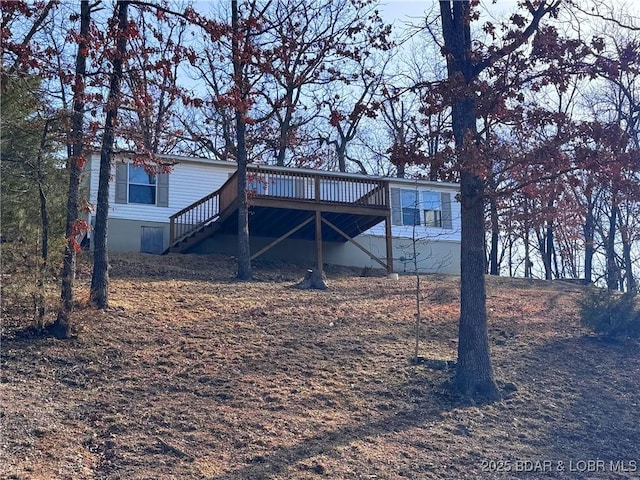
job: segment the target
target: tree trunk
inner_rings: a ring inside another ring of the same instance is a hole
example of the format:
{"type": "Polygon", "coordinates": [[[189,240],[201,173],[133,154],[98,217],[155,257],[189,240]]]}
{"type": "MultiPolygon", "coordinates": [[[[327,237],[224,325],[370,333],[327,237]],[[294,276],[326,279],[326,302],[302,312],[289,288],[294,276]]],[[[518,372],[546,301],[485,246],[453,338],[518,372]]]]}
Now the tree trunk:
{"type": "MultiPolygon", "coordinates": [[[[609,218],[609,229],[606,241],[605,251],[606,259],[606,278],[607,288],[610,290],[618,290],[618,271],[616,259],[615,244],[615,239],[617,227],[617,213],[618,209],[615,200],[612,200],[612,205],[611,214],[609,218]]],[[[615,192],[612,192],[612,196],[615,196],[615,192]]]]}
{"type": "Polygon", "coordinates": [[[514,264],[513,257],[513,248],[514,244],[513,237],[511,233],[508,233],[508,265],[509,277],[513,277],[514,275],[513,268],[514,264]]]}
{"type": "Polygon", "coordinates": [[[90,299],[95,306],[102,309],[108,308],[108,285],[109,287],[107,236],[109,200],[109,185],[115,135],[115,124],[117,119],[123,73],[123,65],[126,53],[127,41],[126,33],[128,20],[128,1],[118,1],[116,5],[118,22],[118,34],[116,54],[113,60],[113,71],[111,75],[109,91],[107,101],[107,111],[100,155],[99,186],[98,184],[94,242],[94,256],[93,271],[90,294],[90,299]]]}
{"type": "Polygon", "coordinates": [[[86,38],[89,32],[91,11],[88,1],[84,0],[80,4],[80,38],[76,55],[75,78],[73,89],[73,105],[71,139],[71,146],[68,157],[67,169],[69,173],[69,178],[67,200],[65,236],[66,240],[64,252],[61,279],[60,307],[58,311],[56,322],[52,325],[52,330],[57,337],[68,338],[70,334],[70,318],[73,308],[74,296],[73,289],[75,280],[76,262],[76,243],[74,237],[74,226],[78,218],[80,181],[82,171],[84,104],[87,46],[86,38]]]}
{"type": "Polygon", "coordinates": [[[307,290],[311,289],[324,290],[328,289],[326,282],[326,278],[321,270],[313,270],[309,269],[306,273],[304,278],[297,284],[293,287],[300,289],[307,290]]]}
{"type": "Polygon", "coordinates": [[[585,239],[584,266],[584,283],[588,284],[592,283],[593,259],[595,252],[594,244],[595,230],[595,219],[593,214],[594,206],[592,199],[588,196],[587,209],[585,223],[583,227],[584,239],[585,239]]]}
{"type": "Polygon", "coordinates": [[[529,209],[527,200],[525,198],[524,207],[524,232],[523,236],[524,248],[524,261],[525,265],[524,278],[531,278],[532,274],[531,269],[532,269],[532,265],[530,249],[530,232],[529,213],[529,209]]]}
{"type": "Polygon", "coordinates": [[[237,279],[244,281],[252,279],[252,272],[250,256],[249,215],[249,209],[247,191],[247,161],[245,137],[245,131],[246,127],[241,113],[237,111],[236,116],[237,147],[237,160],[238,168],[237,172],[238,180],[237,193],[239,202],[238,211],[238,262],[237,279]]]}
{"type": "MultiPolygon", "coordinates": [[[[45,281],[48,259],[48,245],[50,222],[46,196],[44,190],[42,173],[40,170],[38,173],[39,178],[38,185],[41,219],[41,247],[37,284],[36,326],[40,329],[44,328],[46,311],[46,302],[45,281]]],[[[39,169],[41,168],[39,159],[39,169]]]]}
{"type": "Polygon", "coordinates": [[[620,222],[619,228],[621,235],[623,254],[622,256],[625,273],[624,280],[626,284],[626,292],[635,292],[637,284],[633,271],[632,244],[629,233],[629,219],[627,218],[623,225],[622,219],[622,215],[619,214],[620,222]]]}
{"type": "Polygon", "coordinates": [[[247,160],[245,111],[243,110],[247,93],[244,78],[244,64],[241,59],[239,36],[239,17],[237,0],[232,0],[231,4],[232,12],[232,48],[234,75],[234,82],[242,98],[238,99],[243,107],[236,107],[235,113],[237,154],[237,177],[238,181],[237,194],[239,203],[238,210],[238,262],[237,279],[243,281],[250,280],[252,276],[250,253],[249,220],[247,189],[247,160]]]}
{"type": "MultiPolygon", "coordinates": [[[[500,397],[494,378],[489,349],[485,295],[484,185],[474,170],[473,154],[469,155],[465,151],[473,148],[472,144],[476,139],[476,121],[474,95],[468,87],[466,92],[452,101],[452,124],[456,147],[461,158],[461,180],[460,184],[461,214],[461,309],[459,325],[458,359],[454,384],[461,394],[485,401],[493,401],[500,397]]],[[[474,74],[471,51],[470,18],[470,6],[468,1],[440,1],[441,15],[449,78],[454,81],[464,80],[466,88],[472,83],[474,74]]]]}
{"type": "Polygon", "coordinates": [[[47,201],[43,185],[39,184],[38,188],[40,205],[41,219],[42,230],[41,235],[41,258],[45,266],[45,268],[48,260],[48,248],[49,236],[50,222],[48,210],[47,201]]]}
{"type": "Polygon", "coordinates": [[[421,323],[422,320],[421,315],[421,304],[422,296],[420,275],[418,265],[418,253],[417,244],[418,240],[417,236],[416,225],[414,224],[412,228],[412,249],[414,273],[416,281],[416,290],[415,294],[416,298],[416,314],[415,337],[414,361],[417,365],[419,356],[419,347],[421,323]]]}
{"type": "MultiPolygon", "coordinates": [[[[346,170],[346,148],[347,144],[346,140],[342,137],[341,142],[336,150],[339,171],[344,173],[346,170]]],[[[404,172],[403,175],[404,177],[404,172]]]]}
{"type": "Polygon", "coordinates": [[[633,273],[633,263],[631,253],[631,243],[627,241],[623,240],[623,258],[625,267],[626,292],[632,292],[636,291],[637,283],[635,277],[633,273]]]}
{"type": "Polygon", "coordinates": [[[550,280],[552,276],[551,255],[549,243],[549,234],[553,232],[547,222],[547,227],[541,227],[541,229],[536,229],[535,231],[538,244],[538,247],[543,264],[545,272],[545,279],[550,280]]]}
{"type": "Polygon", "coordinates": [[[557,250],[555,247],[555,236],[554,238],[553,233],[552,231],[551,241],[552,239],[551,247],[553,262],[553,266],[556,280],[557,279],[562,278],[561,273],[559,267],[557,250]]]}
{"type": "Polygon", "coordinates": [[[47,142],[50,122],[48,119],[45,123],[40,140],[40,144],[37,156],[37,172],[36,170],[41,222],[41,244],[39,266],[37,271],[36,314],[36,327],[40,329],[44,328],[46,309],[46,301],[45,280],[48,263],[48,250],[50,223],[50,219],[45,189],[46,174],[44,170],[43,159],[47,146],[47,142]]]}
{"type": "Polygon", "coordinates": [[[458,391],[465,395],[490,401],[499,398],[491,363],[487,326],[484,268],[484,213],[482,183],[477,177],[467,171],[461,175],[462,227],[461,250],[461,310],[459,326],[458,360],[455,381],[458,391]]]}
{"type": "Polygon", "coordinates": [[[499,222],[497,204],[496,199],[492,197],[490,200],[490,209],[491,231],[491,243],[489,263],[490,267],[489,274],[496,276],[500,275],[500,269],[498,255],[499,233],[499,222]]]}
{"type": "Polygon", "coordinates": [[[552,259],[554,247],[554,240],[553,225],[548,221],[545,236],[544,262],[545,268],[545,278],[550,281],[553,277],[552,266],[552,259]]]}
{"type": "Polygon", "coordinates": [[[291,122],[293,115],[293,87],[287,87],[285,116],[280,125],[279,139],[278,144],[278,151],[276,159],[276,166],[284,166],[285,162],[286,152],[289,145],[289,135],[291,128],[291,122]]]}

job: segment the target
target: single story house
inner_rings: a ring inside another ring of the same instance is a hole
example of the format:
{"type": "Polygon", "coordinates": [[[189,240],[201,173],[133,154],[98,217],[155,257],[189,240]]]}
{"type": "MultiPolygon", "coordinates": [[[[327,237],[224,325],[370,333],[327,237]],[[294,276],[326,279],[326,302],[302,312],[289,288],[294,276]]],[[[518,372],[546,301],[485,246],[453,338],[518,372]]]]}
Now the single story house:
{"type": "MultiPolygon", "coordinates": [[[[458,274],[460,269],[460,206],[456,198],[460,186],[456,184],[260,165],[249,165],[248,172],[249,222],[252,258],[260,256],[313,264],[317,260],[327,264],[362,267],[384,267],[390,272],[425,272],[458,274]]],[[[237,180],[235,163],[199,158],[168,156],[162,158],[174,165],[171,173],[151,174],[123,155],[113,163],[109,197],[108,247],[113,252],[141,252],[159,254],[170,252],[235,254],[237,250],[237,180]]],[[[100,155],[91,154],[86,164],[84,178],[90,202],[96,204],[100,155]]]]}

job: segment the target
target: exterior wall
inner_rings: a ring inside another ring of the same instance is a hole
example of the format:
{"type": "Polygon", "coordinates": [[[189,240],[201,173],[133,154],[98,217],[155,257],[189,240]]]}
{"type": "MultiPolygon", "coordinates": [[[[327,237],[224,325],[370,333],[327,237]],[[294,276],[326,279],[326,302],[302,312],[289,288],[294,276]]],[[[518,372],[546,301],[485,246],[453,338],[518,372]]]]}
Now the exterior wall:
{"type": "MultiPolygon", "coordinates": [[[[111,181],[109,199],[109,250],[114,251],[141,252],[142,227],[163,228],[163,242],[165,248],[169,246],[169,217],[179,210],[218,189],[236,169],[235,163],[177,157],[177,163],[169,177],[169,198],[168,207],[160,207],[153,205],[115,203],[115,182],[111,181]]],[[[415,188],[437,192],[449,192],[451,196],[452,229],[392,225],[394,270],[399,273],[414,271],[412,238],[416,238],[417,261],[420,272],[459,273],[460,235],[460,204],[453,199],[458,191],[458,185],[435,182],[416,182],[411,180],[393,179],[389,182],[392,188],[410,189],[415,188]]],[[[323,255],[326,263],[339,265],[361,267],[382,267],[352,243],[325,242],[323,255]]],[[[315,263],[315,242],[287,239],[263,255],[268,258],[305,263],[311,266],[315,263]]],[[[386,254],[384,221],[356,238],[358,242],[384,261],[386,254]]],[[[237,254],[237,237],[220,235],[202,242],[195,252],[237,254]]],[[[95,204],[97,195],[99,166],[99,156],[93,155],[87,163],[83,184],[88,185],[90,202],[95,204]]],[[[270,243],[274,239],[253,237],[251,247],[254,252],[270,243]]],[[[112,177],[115,178],[115,165],[112,169],[112,177]]]]}
{"type": "MultiPolygon", "coordinates": [[[[415,180],[394,179],[390,181],[390,188],[409,189],[409,190],[418,188],[421,191],[430,191],[440,193],[449,193],[451,197],[451,219],[452,229],[438,228],[432,228],[421,225],[416,226],[392,225],[391,229],[393,238],[418,239],[419,243],[432,243],[436,241],[451,242],[460,242],[461,236],[461,207],[459,202],[455,198],[459,190],[459,186],[455,184],[435,182],[421,182],[418,185],[415,180]]],[[[385,233],[383,222],[364,232],[364,234],[384,237],[385,233]]]]}
{"type": "MultiPolygon", "coordinates": [[[[416,241],[418,272],[426,273],[460,274],[460,243],[449,241],[430,241],[426,239],[416,241]]],[[[381,265],[351,243],[324,242],[323,259],[325,263],[345,266],[382,268],[381,265]]],[[[258,258],[277,260],[285,260],[306,264],[310,267],[314,267],[316,247],[314,241],[286,239],[258,258]]],[[[414,272],[413,253],[413,243],[411,239],[393,238],[394,273],[414,272]]],[[[217,253],[231,255],[237,255],[237,238],[232,235],[218,235],[204,241],[195,248],[194,253],[217,253]]],[[[387,255],[385,237],[362,234],[355,240],[383,261],[387,255]]],[[[251,250],[255,252],[272,242],[272,238],[252,237],[251,242],[251,250]]]]}
{"type": "MultiPolygon", "coordinates": [[[[460,242],[417,240],[416,246],[418,270],[423,273],[460,274],[460,242]]],[[[165,244],[168,245],[169,227],[167,223],[109,218],[108,250],[115,252],[141,252],[142,227],[163,227],[165,244]]],[[[350,243],[324,242],[323,258],[325,263],[346,266],[381,268],[383,267],[354,245],[350,243]]],[[[307,264],[312,268],[315,264],[315,241],[287,239],[260,257],[275,260],[283,260],[307,264]]],[[[413,242],[409,239],[393,238],[394,273],[414,272],[413,253],[413,242]]],[[[237,238],[232,235],[218,235],[205,241],[196,247],[194,253],[217,253],[231,255],[237,255],[237,238]]],[[[363,234],[356,238],[360,244],[384,261],[386,254],[386,245],[384,237],[363,234]]],[[[251,251],[256,251],[272,242],[273,238],[253,237],[251,241],[251,251]]]]}
{"type": "MultiPolygon", "coordinates": [[[[425,238],[416,240],[415,247],[418,272],[426,273],[460,274],[460,242],[440,240],[435,241],[425,238]]],[[[370,259],[368,255],[351,243],[341,244],[331,242],[324,245],[323,258],[326,263],[349,266],[381,268],[380,264],[374,260],[370,259]]],[[[414,272],[416,266],[413,261],[414,255],[414,245],[411,239],[393,237],[392,241],[393,253],[393,271],[398,273],[409,272],[414,272]]],[[[354,239],[362,246],[384,261],[386,254],[386,246],[385,237],[362,234],[354,239]]],[[[316,245],[310,242],[313,249],[316,245]]],[[[312,255],[315,250],[311,250],[312,255]]]]}
{"type": "MultiPolygon", "coordinates": [[[[168,207],[160,207],[153,205],[115,203],[115,182],[110,182],[109,201],[109,218],[113,218],[157,222],[168,222],[170,216],[178,211],[221,187],[228,178],[230,173],[236,170],[235,164],[230,162],[196,161],[185,159],[179,161],[169,176],[169,202],[168,207]]],[[[92,156],[87,165],[89,169],[89,181],[90,193],[89,200],[92,204],[96,203],[97,197],[99,170],[99,160],[98,156],[92,156]]],[[[115,178],[115,166],[113,166],[111,172],[113,178],[115,178]]]]}
{"type": "Polygon", "coordinates": [[[169,241],[169,224],[166,222],[156,222],[133,220],[114,218],[109,218],[108,223],[108,250],[114,252],[141,252],[142,227],[160,227],[164,230],[163,235],[164,245],[167,249],[169,241]]]}

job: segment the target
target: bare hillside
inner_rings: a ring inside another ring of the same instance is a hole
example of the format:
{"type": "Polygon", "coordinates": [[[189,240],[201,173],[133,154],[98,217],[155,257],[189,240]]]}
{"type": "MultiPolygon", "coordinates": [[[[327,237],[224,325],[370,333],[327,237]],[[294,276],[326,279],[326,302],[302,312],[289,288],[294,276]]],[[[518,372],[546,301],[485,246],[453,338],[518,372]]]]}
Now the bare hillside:
{"type": "Polygon", "coordinates": [[[496,375],[502,387],[512,391],[502,402],[477,407],[450,395],[447,386],[455,360],[458,306],[458,278],[441,276],[424,276],[421,364],[411,365],[414,337],[414,278],[361,277],[349,269],[328,269],[328,291],[302,291],[290,287],[304,276],[304,267],[259,263],[255,282],[235,283],[233,260],[224,257],[176,255],[165,256],[125,255],[113,257],[111,304],[109,311],[78,310],[78,337],[67,342],[36,336],[27,328],[25,314],[5,300],[2,336],[0,478],[11,479],[441,479],[640,478],[640,345],[631,343],[606,343],[580,328],[576,304],[583,290],[569,284],[496,278],[488,279],[490,334],[496,375]]]}

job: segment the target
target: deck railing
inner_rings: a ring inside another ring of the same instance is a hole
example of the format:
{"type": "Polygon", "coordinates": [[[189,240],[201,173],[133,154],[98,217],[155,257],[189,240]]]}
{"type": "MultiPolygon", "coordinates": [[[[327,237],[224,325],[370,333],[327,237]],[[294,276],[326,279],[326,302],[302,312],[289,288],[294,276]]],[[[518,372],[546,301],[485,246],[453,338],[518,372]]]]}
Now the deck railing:
{"type": "Polygon", "coordinates": [[[220,190],[212,193],[174,214],[170,216],[170,244],[172,245],[181,240],[189,236],[189,235],[203,226],[213,221],[218,217],[220,210],[220,190]]]}
{"type": "Polygon", "coordinates": [[[252,166],[248,167],[247,189],[250,196],[288,198],[324,203],[341,204],[354,204],[363,206],[382,207],[388,207],[385,193],[387,184],[386,180],[382,179],[357,178],[352,176],[335,174],[328,172],[314,172],[302,171],[298,172],[288,169],[279,169],[271,167],[252,166]]]}
{"type": "MultiPolygon", "coordinates": [[[[247,166],[247,193],[249,198],[269,198],[292,199],[304,202],[328,204],[346,204],[378,208],[389,208],[388,182],[383,179],[374,179],[322,172],[297,171],[275,167],[259,166],[247,166]]],[[[216,221],[221,214],[237,200],[237,171],[227,181],[220,189],[186,207],[170,217],[170,244],[174,245],[206,225],[216,221]]]]}

